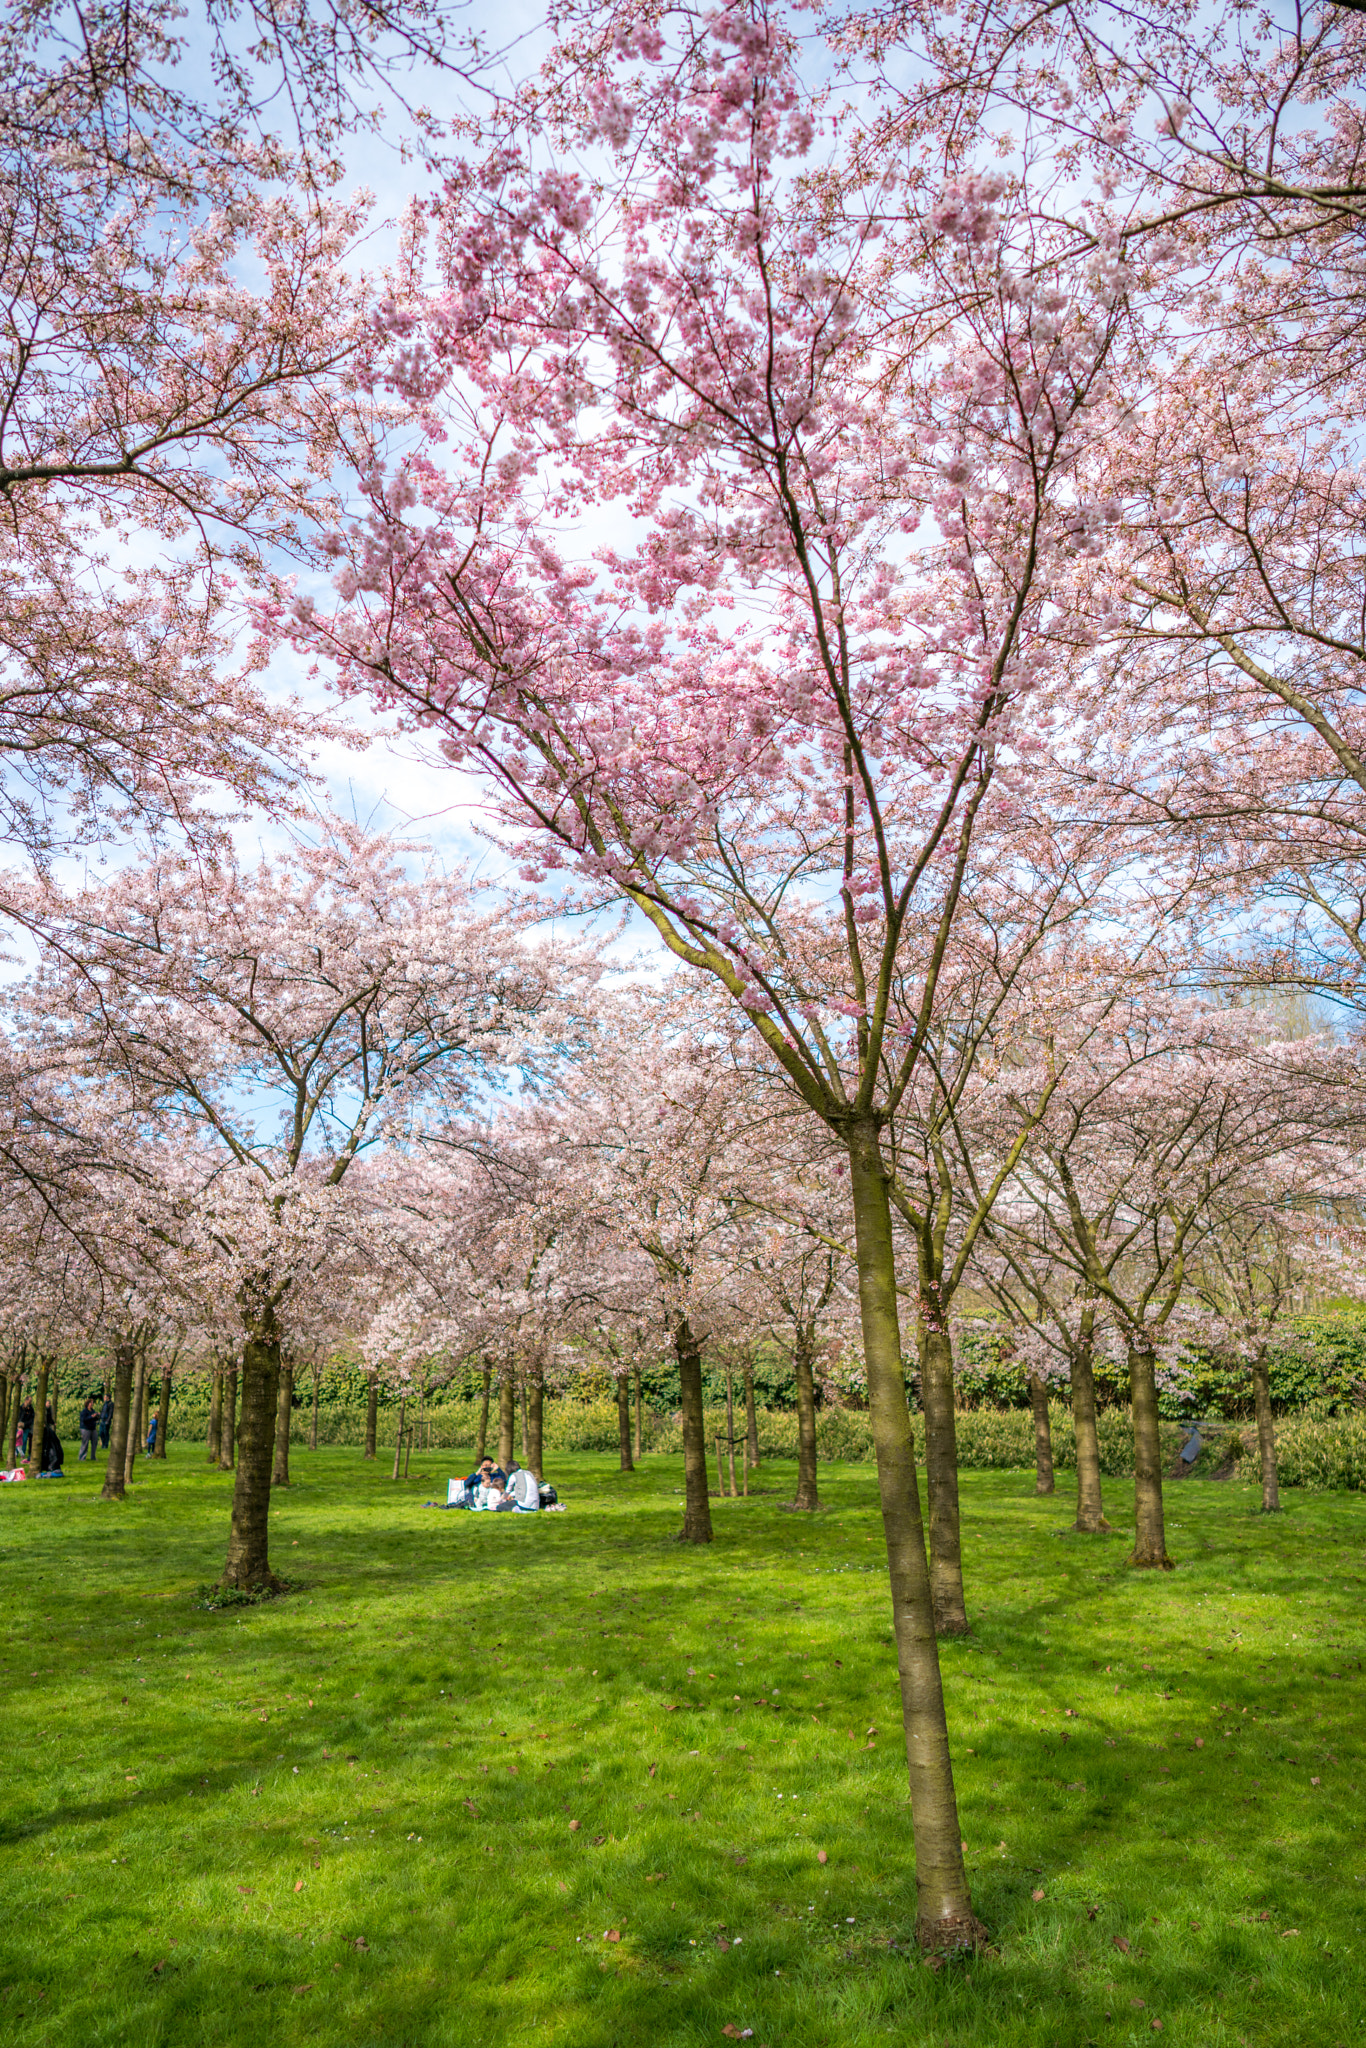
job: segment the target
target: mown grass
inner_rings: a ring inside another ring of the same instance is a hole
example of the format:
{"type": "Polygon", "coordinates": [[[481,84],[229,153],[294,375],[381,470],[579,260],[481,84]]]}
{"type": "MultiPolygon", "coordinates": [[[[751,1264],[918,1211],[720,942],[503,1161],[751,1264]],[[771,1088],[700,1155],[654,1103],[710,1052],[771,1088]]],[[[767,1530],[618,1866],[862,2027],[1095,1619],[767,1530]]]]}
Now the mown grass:
{"type": "MultiPolygon", "coordinates": [[[[270,1607],[208,1613],[192,1597],[222,1562],[229,1481],[175,1442],[166,1466],[139,1465],[135,1498],[102,1505],[91,1470],[0,1493],[5,1602],[0,1669],[0,2040],[60,2044],[562,2044],[567,2048],[723,2043],[729,2026],[772,2048],[1124,2044],[1356,2044],[1366,2024],[1366,1845],[1362,1841],[1363,1511],[1353,1496],[1290,1496],[1284,1516],[1264,1521],[1244,1490],[1191,1482],[1171,1491],[1173,1577],[1129,1573],[1124,1539],[1059,1538],[1067,1497],[1036,1501],[1029,1473],[963,1474],[972,1639],[943,1650],[974,1896],[996,1952],[933,1970],[916,1955],[903,1749],[871,1468],[826,1469],[827,1511],[812,1519],[783,1512],[794,1468],[766,1466],[755,1498],[714,1503],[717,1543],[702,1555],[676,1546],[679,1470],[671,1459],[624,1477],[603,1457],[555,1461],[567,1513],[537,1519],[434,1513],[419,1504],[444,1490],[445,1459],[398,1485],[347,1449],[295,1454],[296,1483],[274,1506],[274,1556],[298,1590],[270,1607]]],[[[1130,1496],[1110,1481],[1106,1504],[1121,1527],[1130,1496]]]]}

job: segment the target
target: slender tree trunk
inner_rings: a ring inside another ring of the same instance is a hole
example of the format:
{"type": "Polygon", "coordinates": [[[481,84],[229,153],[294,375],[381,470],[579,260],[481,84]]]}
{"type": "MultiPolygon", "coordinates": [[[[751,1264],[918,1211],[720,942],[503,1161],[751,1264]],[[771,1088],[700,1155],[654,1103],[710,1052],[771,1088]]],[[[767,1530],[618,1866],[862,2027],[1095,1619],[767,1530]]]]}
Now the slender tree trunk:
{"type": "Polygon", "coordinates": [[[112,1418],[105,1479],[100,1497],[107,1500],[123,1500],[125,1492],[125,1467],[136,1347],[131,1343],[115,1343],[113,1352],[112,1397],[114,1410],[112,1418]]]}
{"type": "Polygon", "coordinates": [[[735,1439],[732,1373],[728,1366],[726,1373],[727,1439],[729,1481],[729,1494],[731,1498],[737,1497],[734,1453],[735,1439]]]}
{"type": "Polygon", "coordinates": [[[280,1368],[279,1337],[272,1318],[247,1336],[241,1358],[241,1414],[237,1429],[236,1466],[229,1545],[221,1586],[249,1590],[261,1587],[279,1588],[280,1582],[271,1570],[268,1551],[268,1526],[280,1368]]]}
{"type": "Polygon", "coordinates": [[[616,1378],[619,1442],[620,1471],[629,1472],[634,1469],[631,1442],[630,1390],[628,1375],[618,1374],[616,1378]]]}
{"type": "Polygon", "coordinates": [[[794,1353],[798,1430],[798,1483],[794,1506],[801,1510],[816,1510],[818,1505],[816,1425],[812,1331],[801,1323],[797,1325],[794,1353]]]}
{"type": "Polygon", "coordinates": [[[1070,1379],[1077,1459],[1077,1511],[1074,1527],[1080,1533],[1104,1533],[1112,1528],[1103,1513],[1096,1398],[1091,1341],[1088,1333],[1070,1358],[1070,1379]]]}
{"type": "Polygon", "coordinates": [[[407,1394],[401,1395],[396,1441],[393,1472],[392,1477],[395,1482],[400,1476],[407,1394]]]}
{"type": "Polygon", "coordinates": [[[1251,1365],[1260,1458],[1263,1513],[1276,1513],[1280,1509],[1276,1448],[1266,1351],[1264,1344],[1251,1365]]]}
{"type": "Polygon", "coordinates": [[[513,1459],[515,1419],[515,1388],[512,1368],[507,1366],[500,1377],[499,1435],[497,1464],[505,1473],[508,1469],[513,1459]]]}
{"type": "Polygon", "coordinates": [[[416,1429],[410,1433],[405,1449],[403,1476],[406,1481],[409,1472],[412,1446],[414,1436],[420,1437],[425,1407],[426,1393],[425,1383],[420,1391],[418,1418],[416,1429]]]}
{"type": "Polygon", "coordinates": [[[1028,1378],[1028,1388],[1034,1424],[1036,1468],[1036,1495],[1053,1495],[1055,1486],[1048,1393],[1046,1385],[1037,1374],[1031,1373],[1028,1378]]]}
{"type": "Polygon", "coordinates": [[[476,1468],[481,1464],[486,1453],[490,1412],[491,1380],[491,1368],[486,1365],[482,1373],[482,1396],[475,1463],[476,1468]]]}
{"type": "Polygon", "coordinates": [[[293,1364],[282,1359],[279,1368],[272,1477],[272,1486],[289,1486],[289,1446],[294,1378],[293,1364]]]}
{"type": "Polygon", "coordinates": [[[1129,1561],[1136,1566],[1170,1570],[1174,1568],[1165,1546],[1160,1440],[1154,1354],[1146,1346],[1129,1345],[1129,1362],[1135,1459],[1135,1545],[1129,1561]]]}
{"type": "Polygon", "coordinates": [[[378,1381],[377,1375],[372,1375],[368,1385],[364,1449],[364,1458],[374,1460],[377,1456],[378,1381]]]}
{"type": "Polygon", "coordinates": [[[929,1503],[930,1569],[936,1625],[939,1634],[957,1635],[969,1632],[962,1577],[952,1348],[947,1328],[930,1326],[926,1331],[922,1373],[922,1404],[925,1432],[927,1488],[929,1503]]]}
{"type": "Polygon", "coordinates": [[[312,1381],[312,1394],[309,1448],[315,1452],[318,1448],[320,1396],[320,1386],[322,1367],[322,1359],[315,1359],[311,1367],[312,1381]]]}
{"type": "Polygon", "coordinates": [[[757,1429],[757,1416],[755,1400],[753,1366],[747,1362],[743,1370],[746,1417],[746,1457],[749,1468],[757,1468],[760,1458],[757,1429]]]}
{"type": "Polygon", "coordinates": [[[9,1427],[9,1421],[11,1402],[11,1378],[8,1372],[0,1374],[0,1469],[9,1469],[10,1463],[12,1434],[9,1427]]]}
{"type": "Polygon", "coordinates": [[[674,1343],[680,1378],[685,1488],[685,1511],[679,1540],[697,1544],[711,1543],[713,1534],[709,1505],[700,1348],[685,1316],[675,1322],[674,1343]]]}
{"type": "Polygon", "coordinates": [[[220,1461],[224,1385],[224,1374],[221,1367],[214,1367],[211,1377],[211,1397],[208,1438],[206,1449],[207,1463],[217,1466],[220,1461]]]}
{"type": "Polygon", "coordinates": [[[166,1446],[169,1424],[169,1412],[173,1373],[173,1369],[169,1366],[163,1369],[157,1416],[157,1428],[156,1443],[154,1455],[159,1459],[166,1459],[166,1446]]]}
{"type": "Polygon", "coordinates": [[[136,1457],[141,1449],[145,1432],[145,1419],[147,1368],[146,1345],[139,1346],[131,1417],[126,1456],[125,1483],[131,1482],[136,1457]]]}
{"type": "Polygon", "coordinates": [[[936,1637],[936,1624],[915,1465],[913,1436],[902,1363],[893,1244],[884,1165],[876,1129],[870,1121],[847,1132],[863,1340],[898,1659],[908,1769],[917,1889],[917,1936],[921,1946],[936,1949],[977,1946],[985,1936],[973,1909],[965,1872],[936,1637]]]}
{"type": "Polygon", "coordinates": [[[637,1462],[643,1457],[643,1401],[641,1375],[639,1367],[634,1372],[635,1417],[634,1432],[634,1456],[637,1462]]]}
{"type": "Polygon", "coordinates": [[[525,1463],[539,1481],[543,1479],[544,1370],[540,1364],[531,1371],[526,1426],[525,1463]]]}
{"type": "Polygon", "coordinates": [[[531,1463],[529,1455],[529,1400],[527,1379],[524,1374],[521,1384],[520,1394],[522,1435],[521,1440],[521,1462],[529,1468],[531,1463]]]}
{"type": "Polygon", "coordinates": [[[32,1396],[34,1407],[34,1420],[26,1469],[30,1471],[41,1471],[42,1444],[45,1431],[50,1373],[50,1361],[43,1356],[39,1361],[34,1392],[32,1396]]]}
{"type": "Polygon", "coordinates": [[[60,1379],[54,1375],[50,1385],[49,1400],[48,1404],[51,1408],[54,1429],[57,1429],[59,1420],[60,1394],[60,1379]]]}
{"type": "Polygon", "coordinates": [[[218,1463],[221,1470],[233,1470],[236,1462],[236,1440],[238,1429],[238,1397],[239,1375],[238,1369],[235,1365],[224,1375],[224,1390],[218,1463]]]}

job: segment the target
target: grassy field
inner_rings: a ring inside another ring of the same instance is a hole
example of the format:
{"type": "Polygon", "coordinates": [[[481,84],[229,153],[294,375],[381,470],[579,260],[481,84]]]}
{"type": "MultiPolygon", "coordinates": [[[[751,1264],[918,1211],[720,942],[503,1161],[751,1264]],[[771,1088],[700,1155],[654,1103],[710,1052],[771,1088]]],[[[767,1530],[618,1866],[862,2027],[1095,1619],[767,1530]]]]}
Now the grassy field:
{"type": "MultiPolygon", "coordinates": [[[[1059,1539],[1067,1495],[1037,1502],[1027,1473],[963,1474],[971,1638],[943,1655],[974,1897],[996,1951],[935,1970],[915,1955],[905,1768],[871,1468],[826,1468],[827,1511],[812,1519],[784,1513],[794,1467],[768,1465],[751,1500],[714,1502],[717,1542],[703,1555],[676,1546],[681,1474],[671,1459],[623,1477],[603,1457],[556,1460],[564,1516],[480,1518],[422,1508],[447,1477],[431,1456],[399,1486],[347,1449],[294,1454],[296,1484],[274,1506],[275,1560],[298,1590],[266,1608],[206,1612],[194,1593],[222,1564],[230,1480],[174,1442],[166,1466],[139,1464],[135,1496],[121,1507],[97,1502],[98,1472],[0,1492],[5,1619],[0,1644],[0,2041],[64,2044],[462,2044],[627,2048],[750,2039],[767,2047],[1078,2048],[1085,2043],[1358,2044],[1366,2027],[1363,1507],[1358,1496],[1291,1496],[1280,1520],[1263,1521],[1245,1490],[1192,1482],[1171,1491],[1172,1577],[1130,1574],[1123,1539],[1059,1539]]],[[[1110,1481],[1106,1505],[1122,1525],[1130,1495],[1110,1481]]]]}

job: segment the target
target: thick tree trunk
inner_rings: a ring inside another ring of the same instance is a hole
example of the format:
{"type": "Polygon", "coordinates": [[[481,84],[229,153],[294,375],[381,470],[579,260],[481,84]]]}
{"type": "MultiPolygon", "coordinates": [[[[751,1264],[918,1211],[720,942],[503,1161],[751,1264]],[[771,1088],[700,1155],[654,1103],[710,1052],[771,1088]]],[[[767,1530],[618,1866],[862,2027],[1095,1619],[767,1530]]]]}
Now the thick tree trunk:
{"type": "Polygon", "coordinates": [[[131,1483],[136,1457],[142,1447],[145,1430],[145,1419],[147,1368],[146,1346],[139,1346],[126,1456],[125,1483],[131,1483]]]}
{"type": "Polygon", "coordinates": [[[220,1459],[223,1405],[224,1393],[224,1374],[220,1366],[212,1370],[211,1383],[211,1397],[207,1445],[206,1450],[207,1462],[211,1465],[218,1466],[220,1459]]]}
{"type": "Polygon", "coordinates": [[[514,1455],[515,1409],[515,1387],[512,1367],[505,1368],[500,1378],[499,1430],[497,1463],[504,1472],[508,1470],[514,1455]]]}
{"type": "Polygon", "coordinates": [[[475,1461],[476,1468],[481,1464],[486,1454],[490,1411],[491,1381],[491,1368],[486,1365],[482,1374],[482,1398],[475,1461]]]}
{"type": "Polygon", "coordinates": [[[634,1433],[634,1456],[637,1462],[643,1457],[643,1400],[640,1368],[636,1368],[634,1374],[634,1398],[635,1410],[634,1433]]]}
{"type": "Polygon", "coordinates": [[[218,1460],[219,1470],[233,1470],[236,1462],[236,1441],[238,1430],[238,1399],[239,1369],[235,1366],[224,1375],[223,1400],[218,1460]]]}
{"type": "Polygon", "coordinates": [[[902,1364],[893,1244],[884,1167],[876,1130],[870,1122],[847,1132],[863,1341],[896,1640],[909,1780],[917,1891],[917,1938],[929,1949],[977,1947],[985,1932],[975,1915],[965,1872],[936,1637],[935,1613],[919,1498],[911,1421],[902,1364]]]}
{"type": "Polygon", "coordinates": [[[33,1472],[41,1470],[42,1444],[45,1432],[50,1376],[50,1362],[45,1358],[40,1358],[32,1395],[34,1409],[34,1420],[30,1443],[29,1455],[25,1463],[26,1470],[33,1472]]]}
{"type": "Polygon", "coordinates": [[[400,1476],[404,1436],[404,1428],[406,1409],[406,1394],[401,1396],[395,1448],[394,1464],[392,1478],[396,1482],[400,1476]]]}
{"type": "Polygon", "coordinates": [[[247,1590],[281,1585],[269,1566],[268,1525],[280,1367],[279,1336],[272,1324],[250,1333],[243,1348],[241,1367],[241,1409],[236,1448],[237,1456],[229,1546],[221,1586],[247,1590]]]}
{"type": "Polygon", "coordinates": [[[169,1424],[169,1411],[173,1372],[171,1366],[163,1369],[157,1416],[157,1431],[154,1455],[159,1459],[166,1459],[166,1446],[169,1424]]]}
{"type": "Polygon", "coordinates": [[[619,1442],[619,1464],[623,1473],[634,1470],[631,1442],[630,1388],[628,1376],[623,1373],[617,1375],[616,1384],[619,1442]]]}
{"type": "Polygon", "coordinates": [[[958,1635],[968,1632],[962,1576],[952,1349],[947,1328],[931,1327],[926,1329],[922,1376],[922,1408],[924,1417],[927,1485],[929,1506],[930,1569],[936,1627],[941,1635],[958,1635]]]}
{"type": "Polygon", "coordinates": [[[696,1544],[711,1543],[713,1535],[709,1504],[700,1348],[686,1318],[677,1319],[674,1329],[674,1346],[680,1377],[685,1489],[684,1521],[678,1540],[696,1544]]]}
{"type": "Polygon", "coordinates": [[[526,1422],[526,1441],[523,1461],[540,1482],[543,1477],[544,1371],[538,1364],[531,1374],[526,1422]]]}
{"type": "Polygon", "coordinates": [[[1129,1345],[1129,1363],[1135,1462],[1135,1545],[1129,1561],[1136,1566],[1169,1570],[1175,1568],[1165,1549],[1160,1441],[1154,1355],[1147,1347],[1129,1345]]]}
{"type": "Polygon", "coordinates": [[[760,1460],[754,1387],[754,1377],[752,1364],[746,1364],[743,1371],[746,1417],[746,1457],[750,1468],[757,1468],[760,1460]]]}
{"type": "Polygon", "coordinates": [[[1036,1495],[1052,1495],[1055,1487],[1048,1394],[1047,1387],[1037,1374],[1031,1373],[1028,1378],[1028,1387],[1034,1424],[1036,1471],[1036,1495]]]}
{"type": "Polygon", "coordinates": [[[1251,1365],[1260,1460],[1263,1513],[1274,1513],[1280,1510],[1276,1448],[1266,1352],[1264,1344],[1251,1365]]]}
{"type": "Polygon", "coordinates": [[[289,1446],[294,1378],[293,1364],[282,1360],[279,1368],[272,1477],[272,1486],[289,1486],[289,1446]]]}
{"type": "Polygon", "coordinates": [[[797,1509],[814,1511],[819,1505],[817,1476],[816,1416],[813,1365],[813,1341],[810,1329],[798,1324],[794,1352],[798,1433],[798,1484],[794,1505],[797,1509]]]}
{"type": "Polygon", "coordinates": [[[105,1478],[100,1497],[107,1500],[122,1500],[125,1493],[125,1466],[136,1349],[130,1342],[114,1345],[112,1385],[113,1412],[105,1478]]]}
{"type": "Polygon", "coordinates": [[[1110,1531],[1111,1525],[1104,1517],[1097,1424],[1097,1410],[1091,1342],[1088,1335],[1070,1358],[1070,1379],[1077,1459],[1077,1509],[1074,1527],[1079,1533],[1101,1533],[1110,1531]]]}
{"type": "Polygon", "coordinates": [[[364,1448],[364,1458],[374,1460],[377,1456],[377,1426],[379,1390],[377,1376],[371,1376],[367,1394],[367,1405],[364,1448]]]}

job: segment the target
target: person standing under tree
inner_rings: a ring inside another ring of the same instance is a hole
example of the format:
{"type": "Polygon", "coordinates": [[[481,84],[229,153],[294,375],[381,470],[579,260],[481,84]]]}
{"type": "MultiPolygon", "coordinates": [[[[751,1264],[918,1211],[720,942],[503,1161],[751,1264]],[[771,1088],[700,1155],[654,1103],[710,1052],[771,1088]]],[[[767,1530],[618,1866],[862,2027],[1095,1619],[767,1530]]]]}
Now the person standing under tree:
{"type": "Polygon", "coordinates": [[[107,1394],[99,1413],[98,1426],[99,1447],[107,1452],[114,1410],[112,1399],[107,1394]]]}
{"type": "Polygon", "coordinates": [[[77,1462],[94,1461],[95,1440],[99,1430],[99,1415],[91,1395],[87,1396],[80,1411],[79,1420],[80,1446],[77,1462]]]}

